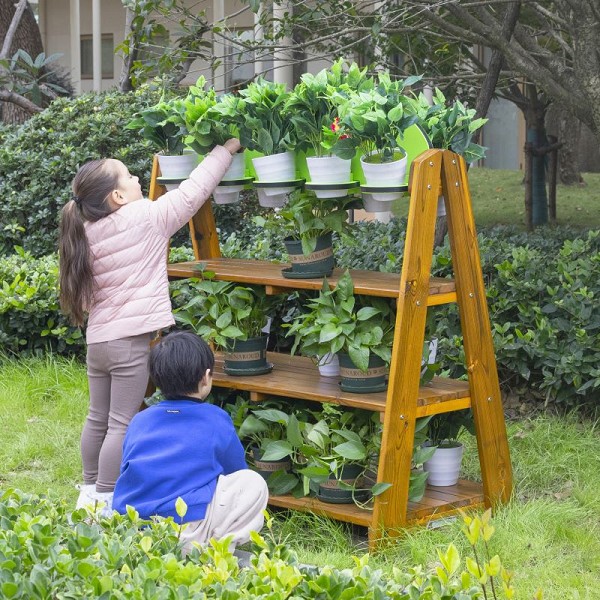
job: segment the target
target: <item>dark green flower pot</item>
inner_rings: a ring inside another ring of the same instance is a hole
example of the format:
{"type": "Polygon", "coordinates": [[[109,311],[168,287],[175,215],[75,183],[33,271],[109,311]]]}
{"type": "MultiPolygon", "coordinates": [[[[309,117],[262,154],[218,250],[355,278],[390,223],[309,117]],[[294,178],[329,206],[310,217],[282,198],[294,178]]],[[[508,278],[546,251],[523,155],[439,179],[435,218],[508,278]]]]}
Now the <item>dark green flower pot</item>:
{"type": "Polygon", "coordinates": [[[262,455],[262,451],[258,448],[255,447],[251,449],[253,460],[254,469],[266,480],[268,479],[270,475],[278,471],[284,471],[289,472],[291,469],[291,461],[288,457],[277,461],[265,461],[261,459],[262,455]]]}
{"type": "Polygon", "coordinates": [[[331,275],[335,264],[332,246],[332,238],[331,233],[318,237],[314,252],[309,255],[303,254],[301,241],[287,238],[284,241],[291,265],[291,267],[282,270],[283,276],[287,278],[301,279],[305,279],[325,277],[331,275]]]}
{"type": "Polygon", "coordinates": [[[260,375],[270,372],[274,366],[266,361],[268,335],[264,335],[256,338],[251,338],[245,341],[239,340],[233,341],[224,354],[224,370],[226,374],[236,376],[260,375]]]}
{"type": "Polygon", "coordinates": [[[387,387],[387,380],[388,370],[383,360],[377,355],[371,354],[369,358],[368,371],[364,372],[357,368],[352,361],[347,353],[338,353],[340,365],[341,387],[343,391],[355,393],[368,393],[384,391],[387,387]]]}
{"type": "Polygon", "coordinates": [[[327,481],[320,483],[317,492],[317,498],[325,503],[342,504],[349,504],[355,501],[363,502],[367,500],[369,496],[368,490],[364,489],[364,480],[362,476],[363,468],[359,465],[350,465],[343,467],[338,479],[332,474],[327,481]],[[354,490],[340,488],[339,481],[354,487],[354,490]]]}

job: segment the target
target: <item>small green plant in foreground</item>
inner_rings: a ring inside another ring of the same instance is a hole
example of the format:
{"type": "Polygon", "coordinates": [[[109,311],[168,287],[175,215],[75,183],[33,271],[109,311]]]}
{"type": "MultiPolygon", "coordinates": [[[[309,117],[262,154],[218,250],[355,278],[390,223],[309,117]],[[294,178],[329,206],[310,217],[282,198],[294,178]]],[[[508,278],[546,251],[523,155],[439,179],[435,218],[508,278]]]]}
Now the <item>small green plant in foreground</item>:
{"type": "MultiPolygon", "coordinates": [[[[465,570],[457,548],[451,544],[445,552],[438,551],[438,564],[427,571],[419,567],[405,571],[395,568],[389,577],[369,565],[369,556],[355,557],[353,568],[341,570],[326,566],[320,568],[302,565],[287,545],[273,534],[273,521],[267,514],[265,534],[251,533],[252,554],[248,568],[240,566],[230,547],[230,539],[212,540],[207,547],[193,547],[186,558],[178,544],[181,526],[172,519],[141,520],[135,510],[129,509],[127,515],[114,514],[110,519],[93,519],[85,510],[68,511],[65,502],[54,503],[45,497],[30,495],[10,488],[0,496],[0,555],[3,559],[0,574],[0,597],[9,599],[76,598],[86,597],[164,599],[171,598],[207,599],[214,598],[318,598],[322,600],[350,598],[395,598],[399,600],[437,599],[514,598],[514,592],[510,582],[511,576],[502,567],[499,557],[467,559],[465,570]]],[[[488,512],[481,517],[465,518],[466,532],[475,550],[481,538],[486,545],[493,531],[488,512]]],[[[188,508],[178,500],[177,513],[181,519],[188,508]]]]}

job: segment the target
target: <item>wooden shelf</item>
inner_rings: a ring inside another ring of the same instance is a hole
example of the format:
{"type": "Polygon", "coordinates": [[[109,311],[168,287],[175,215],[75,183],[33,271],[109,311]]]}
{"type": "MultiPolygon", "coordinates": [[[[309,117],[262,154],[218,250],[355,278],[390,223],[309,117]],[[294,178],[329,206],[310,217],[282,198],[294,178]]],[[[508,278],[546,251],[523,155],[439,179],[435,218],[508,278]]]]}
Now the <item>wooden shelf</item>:
{"type": "MultiPolygon", "coordinates": [[[[454,513],[459,509],[483,506],[483,489],[481,484],[462,479],[456,485],[444,487],[427,486],[424,497],[418,502],[408,502],[407,524],[414,524],[434,520],[439,517],[454,513]]],[[[295,498],[286,494],[286,496],[271,496],[268,503],[278,507],[311,512],[346,522],[368,527],[372,527],[372,512],[358,507],[354,504],[332,504],[324,503],[313,497],[295,498]]]]}
{"type": "MultiPolygon", "coordinates": [[[[344,392],[339,388],[339,377],[321,377],[317,368],[309,358],[269,352],[266,359],[274,365],[273,372],[264,375],[252,376],[230,376],[223,372],[223,356],[217,353],[213,381],[213,386],[250,391],[252,399],[258,401],[268,396],[281,396],[319,402],[329,402],[352,407],[384,412],[386,405],[386,392],[359,394],[344,392]]],[[[470,407],[471,403],[467,382],[435,377],[431,383],[420,388],[417,404],[417,415],[422,416],[441,413],[470,407]]]]}
{"type": "MultiPolygon", "coordinates": [[[[276,263],[244,259],[214,258],[203,261],[197,261],[169,264],[168,271],[169,278],[179,278],[198,277],[202,269],[215,272],[215,279],[250,284],[266,286],[268,293],[277,293],[291,289],[320,290],[322,286],[322,279],[285,279],[281,272],[283,268],[288,267],[289,263],[276,263]]],[[[356,294],[395,298],[399,296],[400,274],[361,270],[350,270],[356,294]]],[[[434,305],[457,301],[454,280],[439,278],[431,278],[428,305],[434,305]]],[[[345,271],[336,268],[328,281],[333,288],[345,271]]]]}

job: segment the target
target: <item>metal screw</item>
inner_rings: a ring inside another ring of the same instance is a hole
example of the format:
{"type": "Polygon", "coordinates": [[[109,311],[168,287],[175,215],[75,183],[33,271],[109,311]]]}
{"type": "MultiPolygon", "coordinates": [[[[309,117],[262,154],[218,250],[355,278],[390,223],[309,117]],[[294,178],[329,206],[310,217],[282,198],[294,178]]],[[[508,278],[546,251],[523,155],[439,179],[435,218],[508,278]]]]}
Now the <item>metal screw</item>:
{"type": "Polygon", "coordinates": [[[421,304],[421,303],[418,299],[416,302],[417,307],[418,306],[422,305],[421,304]]]}
{"type": "Polygon", "coordinates": [[[493,400],[491,396],[487,398],[487,401],[490,402],[493,400]]]}
{"type": "Polygon", "coordinates": [[[455,187],[459,187],[459,182],[456,182],[455,185],[455,187]]]}
{"type": "Polygon", "coordinates": [[[469,297],[473,298],[474,296],[474,295],[471,291],[469,294],[469,297]]]}
{"type": "Polygon", "coordinates": [[[433,161],[430,161],[429,164],[429,166],[434,166],[434,165],[433,161]]]}
{"type": "Polygon", "coordinates": [[[431,189],[432,188],[431,184],[428,184],[427,187],[427,189],[431,189]]]}
{"type": "Polygon", "coordinates": [[[402,414],[399,415],[400,420],[404,420],[404,415],[402,414]]]}
{"type": "Polygon", "coordinates": [[[456,164],[456,160],[454,158],[452,161],[452,164],[456,164]]]}

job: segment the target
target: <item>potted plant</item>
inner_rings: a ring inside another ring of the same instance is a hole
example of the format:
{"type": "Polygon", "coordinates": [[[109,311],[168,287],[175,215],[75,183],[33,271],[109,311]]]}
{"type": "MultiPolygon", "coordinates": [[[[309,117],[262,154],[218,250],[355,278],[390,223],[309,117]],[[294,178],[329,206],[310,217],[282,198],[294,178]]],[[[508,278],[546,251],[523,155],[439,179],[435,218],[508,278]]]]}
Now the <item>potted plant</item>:
{"type": "Polygon", "coordinates": [[[292,266],[282,269],[283,276],[289,278],[318,278],[331,275],[334,267],[334,259],[332,245],[332,232],[341,234],[347,225],[347,199],[319,199],[314,193],[295,191],[290,196],[288,203],[277,212],[267,217],[258,216],[254,218],[254,222],[261,227],[278,231],[284,234],[284,243],[292,266]]]}
{"type": "Polygon", "coordinates": [[[338,353],[340,368],[342,390],[357,393],[367,393],[386,390],[387,384],[387,368],[390,362],[395,316],[391,303],[386,298],[355,296],[352,279],[348,271],[338,281],[336,287],[332,289],[326,278],[318,296],[307,304],[307,311],[295,318],[289,328],[288,335],[295,336],[292,354],[298,349],[305,355],[317,358],[329,353],[338,353]]]}
{"type": "Polygon", "coordinates": [[[357,147],[361,153],[360,161],[366,183],[369,188],[378,187],[384,188],[381,192],[370,191],[363,195],[366,209],[376,212],[389,210],[389,203],[400,196],[400,191],[393,189],[404,185],[406,177],[407,154],[400,144],[403,132],[418,120],[413,111],[414,106],[404,94],[404,89],[418,81],[421,77],[410,77],[403,81],[391,79],[389,73],[383,72],[378,74],[377,80],[371,89],[350,92],[346,97],[342,97],[338,106],[340,121],[349,132],[349,137],[334,150],[341,157],[351,157],[357,147]],[[392,188],[386,192],[385,188],[392,188]],[[383,202],[388,204],[374,204],[383,202]]]}
{"type": "Polygon", "coordinates": [[[285,106],[285,110],[293,126],[297,140],[296,150],[304,152],[311,184],[325,184],[321,187],[313,187],[318,197],[338,197],[347,195],[348,190],[337,188],[329,184],[340,183],[350,183],[351,157],[341,158],[334,153],[348,136],[344,126],[340,122],[335,101],[336,95],[363,88],[369,81],[366,75],[366,68],[361,70],[355,63],[351,64],[346,71],[343,59],[339,59],[328,69],[324,69],[315,75],[307,73],[301,76],[301,80],[291,92],[285,106]]]}
{"type": "Polygon", "coordinates": [[[463,452],[463,446],[459,439],[460,435],[464,431],[474,434],[474,425],[470,409],[434,415],[428,424],[427,431],[428,446],[435,447],[435,452],[424,464],[424,469],[428,474],[428,484],[436,486],[447,486],[454,485],[458,481],[463,452]]]}
{"type": "Polygon", "coordinates": [[[185,139],[187,131],[185,125],[185,108],[183,99],[175,98],[168,101],[163,99],[153,106],[143,110],[131,121],[127,124],[126,128],[136,130],[146,139],[150,141],[157,152],[161,175],[165,179],[181,180],[187,178],[198,162],[198,156],[192,151],[183,152],[186,150],[185,139]]]}
{"type": "Polygon", "coordinates": [[[224,372],[230,375],[259,375],[270,372],[274,366],[266,361],[266,352],[268,336],[265,331],[269,314],[282,299],[277,296],[267,296],[263,286],[250,286],[237,285],[232,282],[211,280],[206,273],[203,279],[191,278],[188,283],[191,293],[191,299],[174,311],[176,321],[190,327],[199,335],[224,352],[224,372]]]}
{"type": "MultiPolygon", "coordinates": [[[[194,86],[190,86],[188,94],[184,101],[185,111],[184,115],[186,129],[188,133],[185,139],[186,144],[200,155],[204,155],[218,145],[222,145],[231,138],[240,136],[235,121],[226,117],[233,112],[237,118],[242,117],[244,104],[239,97],[232,95],[218,97],[214,89],[205,90],[206,80],[202,75],[194,86]],[[223,105],[221,110],[216,108],[217,104],[223,105]]],[[[213,198],[217,204],[229,204],[237,202],[245,179],[245,168],[244,155],[240,152],[233,156],[232,162],[219,185],[213,194],[213,198]]]]}
{"type": "Polygon", "coordinates": [[[285,203],[287,195],[294,189],[294,185],[276,185],[280,183],[296,182],[295,158],[294,154],[295,140],[291,122],[284,113],[284,106],[288,97],[284,84],[269,82],[261,77],[239,92],[244,102],[244,113],[238,121],[240,140],[243,147],[261,154],[251,159],[257,178],[255,184],[258,189],[259,202],[262,206],[279,207],[285,203]]]}

